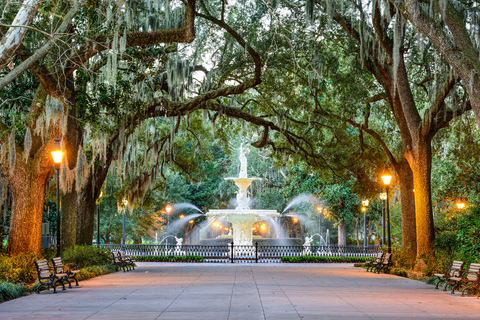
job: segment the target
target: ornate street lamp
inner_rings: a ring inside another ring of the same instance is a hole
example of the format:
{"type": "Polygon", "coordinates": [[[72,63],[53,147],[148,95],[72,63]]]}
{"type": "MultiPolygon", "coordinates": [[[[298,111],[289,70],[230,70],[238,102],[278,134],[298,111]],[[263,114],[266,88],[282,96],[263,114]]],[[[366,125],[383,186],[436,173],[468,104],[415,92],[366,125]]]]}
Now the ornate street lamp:
{"type": "Polygon", "coordinates": [[[382,246],[386,245],[385,244],[385,203],[387,199],[387,194],[385,193],[380,193],[380,198],[382,201],[383,206],[382,207],[382,246]]]}
{"type": "Polygon", "coordinates": [[[316,209],[318,211],[319,215],[319,245],[321,245],[321,238],[322,240],[321,233],[321,217],[322,219],[323,208],[321,206],[317,206],[316,209]]]}
{"type": "Polygon", "coordinates": [[[393,176],[386,166],[385,168],[381,176],[381,177],[386,189],[386,202],[387,222],[387,226],[388,246],[388,253],[391,253],[391,244],[390,223],[389,207],[388,194],[388,190],[393,178],[393,176]]]}
{"type": "Polygon", "coordinates": [[[362,211],[364,214],[364,251],[366,251],[366,248],[368,244],[367,239],[367,213],[366,215],[368,204],[369,206],[369,201],[370,200],[366,199],[362,201],[363,208],[362,206],[362,211]]]}
{"type": "Polygon", "coordinates": [[[128,200],[127,199],[123,199],[122,202],[124,206],[123,214],[123,218],[122,235],[122,250],[126,250],[125,244],[126,244],[125,240],[126,234],[125,230],[126,218],[126,213],[128,202],[128,200]]]}
{"type": "Polygon", "coordinates": [[[97,248],[100,248],[100,200],[103,194],[102,190],[101,192],[98,199],[97,200],[97,248]]]}
{"type": "Polygon", "coordinates": [[[57,244],[57,256],[60,257],[60,212],[59,189],[59,175],[60,165],[62,162],[63,156],[63,152],[61,146],[61,140],[58,136],[53,140],[55,141],[52,148],[51,154],[55,165],[56,175],[56,189],[57,211],[57,240],[56,238],[57,244]]]}
{"type": "Polygon", "coordinates": [[[166,240],[166,251],[168,247],[168,240],[169,230],[170,220],[169,222],[170,213],[172,212],[173,208],[170,203],[171,202],[168,202],[165,208],[165,210],[167,214],[167,236],[165,240],[166,240]]]}

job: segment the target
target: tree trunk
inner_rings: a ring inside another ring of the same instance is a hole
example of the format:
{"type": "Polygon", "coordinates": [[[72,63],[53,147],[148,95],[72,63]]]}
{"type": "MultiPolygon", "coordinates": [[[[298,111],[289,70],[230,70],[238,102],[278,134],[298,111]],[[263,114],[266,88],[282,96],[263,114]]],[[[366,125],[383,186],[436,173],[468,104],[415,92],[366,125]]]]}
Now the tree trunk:
{"type": "Polygon", "coordinates": [[[86,177],[83,177],[84,181],[82,188],[78,193],[79,194],[77,206],[77,244],[82,245],[86,244],[91,246],[93,238],[95,221],[95,212],[96,202],[100,195],[102,186],[104,183],[106,178],[115,153],[117,144],[116,142],[119,137],[117,132],[116,134],[110,136],[107,144],[106,161],[100,160],[96,158],[93,160],[94,164],[86,177]]]}
{"type": "Polygon", "coordinates": [[[95,221],[95,217],[96,199],[92,191],[92,183],[89,181],[87,181],[85,187],[78,193],[77,214],[76,240],[76,244],[81,245],[92,245],[94,231],[95,221]]]}
{"type": "MultiPolygon", "coordinates": [[[[78,152],[81,141],[81,135],[78,128],[76,111],[74,83],[73,77],[70,77],[67,81],[67,88],[72,93],[68,101],[69,106],[67,121],[67,131],[63,139],[65,154],[65,160],[67,164],[68,170],[75,170],[77,165],[78,152]]],[[[74,185],[69,189],[63,190],[61,197],[61,251],[75,246],[76,242],[77,199],[76,182],[75,178],[74,185]]]]}
{"type": "Polygon", "coordinates": [[[417,251],[416,225],[415,212],[415,200],[413,191],[414,187],[413,178],[413,173],[408,162],[404,157],[399,164],[400,170],[398,170],[400,186],[401,200],[402,226],[402,244],[403,248],[409,248],[407,255],[413,260],[415,259],[417,251]]]}
{"type": "Polygon", "coordinates": [[[61,220],[60,239],[60,248],[62,253],[66,249],[73,248],[75,244],[76,228],[76,191],[72,191],[67,193],[60,196],[60,216],[61,220]]]}
{"type": "Polygon", "coordinates": [[[11,221],[7,253],[11,256],[26,252],[41,253],[41,230],[45,193],[46,175],[39,175],[35,173],[27,172],[28,168],[23,170],[18,170],[15,175],[15,181],[10,185],[13,199],[11,221]]]}
{"type": "Polygon", "coordinates": [[[340,246],[346,245],[346,225],[344,220],[343,220],[339,223],[338,228],[338,245],[342,245],[340,246]]]}
{"type": "Polygon", "coordinates": [[[416,229],[417,239],[417,259],[425,255],[432,255],[433,251],[434,229],[433,213],[431,199],[431,163],[432,159],[430,138],[420,138],[418,140],[419,142],[413,149],[410,156],[407,157],[413,172],[413,176],[415,188],[415,194],[414,192],[415,202],[416,229]]]}
{"type": "Polygon", "coordinates": [[[43,111],[43,106],[47,95],[43,87],[39,86],[32,103],[28,125],[31,133],[31,146],[27,155],[18,145],[10,146],[3,138],[1,147],[12,148],[15,153],[15,162],[11,162],[8,155],[1,158],[1,172],[8,182],[12,198],[12,210],[8,246],[7,251],[9,255],[16,255],[27,252],[41,253],[41,230],[46,184],[53,171],[53,160],[50,154],[54,137],[59,133],[58,126],[51,124],[49,134],[45,139],[37,135],[35,116],[43,111]]]}

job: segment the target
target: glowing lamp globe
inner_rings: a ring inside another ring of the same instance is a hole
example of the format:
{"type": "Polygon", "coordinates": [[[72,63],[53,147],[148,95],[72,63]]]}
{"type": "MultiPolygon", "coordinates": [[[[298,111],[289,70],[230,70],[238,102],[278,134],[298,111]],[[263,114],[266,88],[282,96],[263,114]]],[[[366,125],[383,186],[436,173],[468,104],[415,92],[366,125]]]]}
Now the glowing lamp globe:
{"type": "Polygon", "coordinates": [[[393,176],[390,171],[389,171],[386,167],[381,176],[383,182],[385,186],[389,186],[392,180],[393,176]]]}
{"type": "Polygon", "coordinates": [[[458,201],[457,199],[456,205],[459,210],[462,210],[465,206],[465,201],[463,199],[459,199],[458,201]]]}
{"type": "Polygon", "coordinates": [[[172,210],[172,205],[171,207],[170,203],[167,203],[166,208],[165,206],[165,211],[169,214],[172,210]]]}
{"type": "Polygon", "coordinates": [[[51,154],[55,164],[57,165],[61,164],[63,156],[63,152],[61,148],[61,139],[58,137],[57,137],[53,140],[55,141],[52,148],[51,154]]]}

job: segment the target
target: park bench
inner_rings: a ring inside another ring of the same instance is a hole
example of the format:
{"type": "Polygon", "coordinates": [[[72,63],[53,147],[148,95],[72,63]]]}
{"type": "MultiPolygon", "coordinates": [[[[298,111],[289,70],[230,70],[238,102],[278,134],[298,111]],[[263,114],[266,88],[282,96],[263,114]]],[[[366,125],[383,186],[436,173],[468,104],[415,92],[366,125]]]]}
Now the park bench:
{"type": "Polygon", "coordinates": [[[461,276],[455,277],[450,277],[447,281],[448,284],[453,286],[451,293],[454,293],[455,288],[460,288],[461,285],[465,286],[462,291],[462,296],[464,296],[465,290],[477,289],[477,299],[479,295],[478,291],[480,282],[480,264],[476,263],[471,263],[469,267],[468,271],[462,273],[461,276]]]}
{"type": "Polygon", "coordinates": [[[367,268],[367,273],[369,270],[369,268],[371,272],[372,271],[382,262],[383,252],[378,252],[376,258],[373,260],[368,261],[366,262],[367,268]]]}
{"type": "Polygon", "coordinates": [[[125,251],[119,250],[118,253],[120,257],[121,261],[123,261],[126,267],[127,267],[127,271],[129,271],[128,268],[135,270],[135,264],[133,260],[128,256],[123,252],[125,251]]]}
{"type": "Polygon", "coordinates": [[[392,254],[390,253],[385,253],[385,254],[382,261],[375,269],[374,273],[378,273],[378,274],[383,270],[388,271],[389,267],[393,265],[392,256],[392,254]]]}
{"type": "Polygon", "coordinates": [[[124,273],[125,271],[125,262],[122,261],[118,253],[119,252],[113,251],[111,253],[113,258],[113,262],[115,267],[115,270],[118,271],[118,270],[123,268],[124,273]]]}
{"type": "Polygon", "coordinates": [[[53,287],[54,293],[56,293],[56,286],[55,284],[59,282],[62,286],[65,291],[65,284],[64,286],[65,279],[68,275],[65,273],[56,273],[54,269],[48,265],[47,259],[45,259],[35,261],[35,265],[37,270],[39,285],[36,291],[38,295],[41,287],[45,286],[48,291],[50,287],[53,287]]]}
{"type": "Polygon", "coordinates": [[[67,275],[66,280],[69,284],[69,288],[71,288],[71,284],[70,279],[71,279],[75,280],[76,284],[77,287],[78,285],[78,281],[76,277],[76,275],[81,272],[80,271],[75,264],[71,263],[72,264],[64,264],[61,258],[62,257],[56,257],[51,259],[53,267],[55,271],[55,273],[66,273],[67,275]]]}
{"type": "MultiPolygon", "coordinates": [[[[465,263],[462,261],[453,261],[451,265],[452,266],[447,267],[442,270],[438,270],[439,272],[434,274],[434,275],[438,280],[435,289],[438,289],[440,283],[446,283],[449,278],[452,277],[461,277],[463,272],[463,268],[465,263]]],[[[445,284],[444,291],[446,291],[446,286],[445,284]]]]}

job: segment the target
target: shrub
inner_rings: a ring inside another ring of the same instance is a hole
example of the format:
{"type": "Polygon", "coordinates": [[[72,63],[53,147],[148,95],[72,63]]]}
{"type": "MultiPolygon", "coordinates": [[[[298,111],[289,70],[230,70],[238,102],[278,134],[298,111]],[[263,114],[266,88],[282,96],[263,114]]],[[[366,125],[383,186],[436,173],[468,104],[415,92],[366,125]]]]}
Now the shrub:
{"type": "Polygon", "coordinates": [[[390,273],[391,274],[404,277],[407,277],[407,273],[405,269],[403,268],[391,268],[390,273]]]}
{"type": "Polygon", "coordinates": [[[134,260],[138,261],[149,262],[203,262],[204,260],[203,256],[193,255],[188,255],[184,257],[182,256],[175,256],[171,255],[163,256],[158,256],[148,255],[146,256],[138,256],[134,257],[134,260]]]}
{"type": "Polygon", "coordinates": [[[37,277],[36,269],[34,263],[37,260],[43,258],[39,255],[31,253],[24,253],[19,255],[10,257],[5,255],[0,256],[0,280],[9,281],[13,283],[33,283],[37,277]]]}
{"type": "Polygon", "coordinates": [[[103,249],[92,246],[84,245],[77,245],[72,249],[68,249],[63,252],[62,256],[62,260],[66,263],[72,263],[76,264],[78,268],[82,268],[90,266],[100,265],[104,265],[108,264],[112,262],[112,258],[109,252],[108,252],[103,249]]]}
{"type": "Polygon", "coordinates": [[[8,300],[17,298],[23,295],[26,291],[26,287],[22,284],[15,284],[10,282],[4,281],[0,281],[0,302],[3,302],[8,300]]]}
{"type": "Polygon", "coordinates": [[[369,257],[331,257],[315,256],[305,255],[303,256],[294,256],[296,257],[288,256],[283,256],[281,260],[282,262],[293,263],[349,263],[364,262],[372,259],[369,257]]]}

